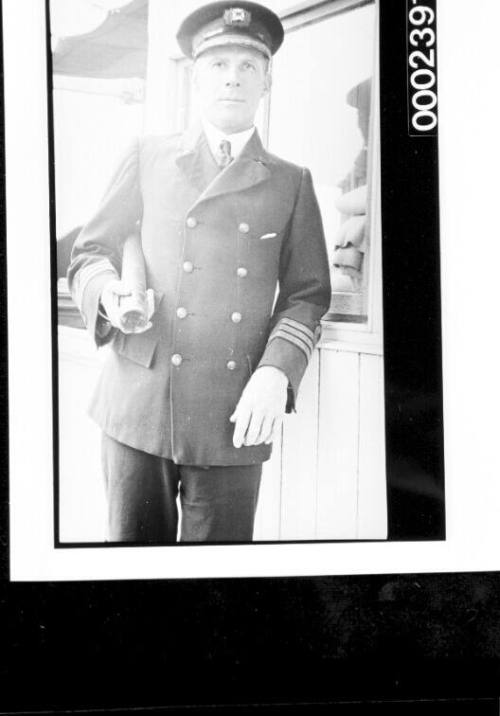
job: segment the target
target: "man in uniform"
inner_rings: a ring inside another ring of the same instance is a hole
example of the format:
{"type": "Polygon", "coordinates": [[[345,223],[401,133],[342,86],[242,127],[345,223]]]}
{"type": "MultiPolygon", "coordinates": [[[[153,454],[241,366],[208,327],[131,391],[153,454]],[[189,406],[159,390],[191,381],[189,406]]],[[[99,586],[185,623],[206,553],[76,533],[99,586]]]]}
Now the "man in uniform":
{"type": "Polygon", "coordinates": [[[321,219],[309,172],[265,151],[253,122],[260,100],[270,89],[270,58],[282,43],[284,31],[277,15],[257,3],[222,1],[203,6],[184,19],[177,36],[182,51],[194,60],[193,81],[201,116],[201,125],[183,135],[144,138],[136,141],[121,163],[99,208],[75,241],[68,277],[73,296],[97,345],[110,342],[112,348],[89,410],[103,431],[102,456],[108,503],[109,539],[116,542],[173,543],[178,535],[177,495],[181,505],[180,540],[191,542],[251,541],[263,461],[268,459],[285,411],[293,410],[299,384],[320,334],[320,319],[328,308],[330,297],[329,272],[321,219]],[[148,285],[154,293],[154,310],[148,330],[128,334],[120,328],[119,301],[131,289],[120,280],[122,248],[127,237],[135,233],[141,236],[148,285]]]}

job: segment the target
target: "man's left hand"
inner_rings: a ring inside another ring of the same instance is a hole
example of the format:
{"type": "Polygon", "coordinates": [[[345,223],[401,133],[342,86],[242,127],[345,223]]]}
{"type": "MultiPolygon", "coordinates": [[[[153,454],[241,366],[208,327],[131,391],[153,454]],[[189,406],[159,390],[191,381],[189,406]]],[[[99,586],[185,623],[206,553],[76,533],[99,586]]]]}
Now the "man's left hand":
{"type": "Polygon", "coordinates": [[[286,409],[288,378],[281,370],[272,366],[262,366],[256,370],[245,387],[235,410],[229,421],[235,423],[233,437],[233,443],[235,447],[258,445],[262,443],[270,444],[278,435],[286,409]]]}

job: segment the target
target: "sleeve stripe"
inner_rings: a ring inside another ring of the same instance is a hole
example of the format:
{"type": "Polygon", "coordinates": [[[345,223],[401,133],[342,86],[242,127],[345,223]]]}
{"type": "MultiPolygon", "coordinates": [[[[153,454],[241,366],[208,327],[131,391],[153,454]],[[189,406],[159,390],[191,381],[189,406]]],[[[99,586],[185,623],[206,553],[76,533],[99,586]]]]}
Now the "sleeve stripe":
{"type": "Polygon", "coordinates": [[[81,308],[83,295],[86,287],[91,279],[102,273],[112,273],[117,276],[117,273],[110,261],[106,259],[103,259],[84,267],[78,272],[76,284],[74,292],[74,299],[77,305],[81,308]]]}
{"type": "Polygon", "coordinates": [[[282,328],[281,336],[287,340],[293,336],[295,339],[300,341],[304,345],[310,359],[313,349],[314,346],[309,342],[305,340],[299,335],[294,334],[285,327],[282,328]]]}
{"type": "Polygon", "coordinates": [[[283,317],[280,321],[278,325],[284,324],[301,332],[306,336],[312,341],[314,342],[314,335],[313,331],[309,329],[306,325],[295,320],[287,317],[283,317]]]}
{"type": "Polygon", "coordinates": [[[288,326],[284,325],[279,325],[271,335],[287,334],[282,337],[290,335],[294,336],[304,344],[311,353],[314,347],[313,341],[300,332],[288,326]]]}
{"type": "Polygon", "coordinates": [[[283,330],[284,331],[278,331],[270,336],[269,343],[276,338],[281,338],[293,344],[297,347],[303,352],[308,362],[312,353],[312,349],[303,341],[299,338],[292,334],[290,334],[283,330]]]}

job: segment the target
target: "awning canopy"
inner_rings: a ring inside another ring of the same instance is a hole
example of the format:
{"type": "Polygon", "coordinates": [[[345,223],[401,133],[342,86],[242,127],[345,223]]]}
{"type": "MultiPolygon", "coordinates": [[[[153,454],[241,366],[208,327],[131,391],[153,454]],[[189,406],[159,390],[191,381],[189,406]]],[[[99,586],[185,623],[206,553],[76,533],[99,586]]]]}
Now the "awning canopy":
{"type": "Polygon", "coordinates": [[[147,34],[148,0],[134,0],[118,9],[110,11],[102,24],[91,32],[82,35],[60,38],[53,54],[53,74],[109,79],[135,77],[144,78],[146,74],[147,52],[147,34]]]}

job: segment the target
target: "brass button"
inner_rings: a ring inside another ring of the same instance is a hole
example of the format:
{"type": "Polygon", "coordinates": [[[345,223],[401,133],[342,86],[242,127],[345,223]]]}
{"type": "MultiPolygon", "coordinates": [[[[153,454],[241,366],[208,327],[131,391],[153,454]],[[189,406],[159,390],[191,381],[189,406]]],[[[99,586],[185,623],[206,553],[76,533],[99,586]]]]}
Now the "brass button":
{"type": "Polygon", "coordinates": [[[233,323],[237,323],[241,322],[242,318],[242,317],[241,313],[237,312],[233,312],[231,316],[231,319],[233,323]]]}
{"type": "Polygon", "coordinates": [[[193,216],[189,216],[186,221],[188,228],[195,228],[197,225],[197,219],[193,216]]]}
{"type": "Polygon", "coordinates": [[[250,228],[248,224],[249,223],[243,222],[239,224],[239,231],[242,233],[248,233],[250,229],[250,228]]]}
{"type": "Polygon", "coordinates": [[[237,272],[237,276],[241,278],[243,278],[247,276],[248,272],[248,270],[244,267],[238,267],[237,272]]]}
{"type": "Polygon", "coordinates": [[[236,362],[233,360],[229,360],[227,363],[227,368],[232,371],[235,370],[236,366],[236,362]]]}
{"type": "Polygon", "coordinates": [[[181,365],[182,361],[183,360],[181,355],[179,354],[173,354],[171,358],[171,364],[177,367],[181,365]]]}
{"type": "Polygon", "coordinates": [[[186,308],[182,307],[178,307],[176,311],[176,314],[179,319],[185,319],[188,314],[188,312],[186,308]]]}
{"type": "Polygon", "coordinates": [[[190,261],[185,261],[183,264],[183,271],[186,273],[192,273],[194,269],[193,263],[190,261]]]}

